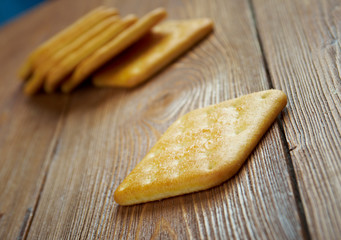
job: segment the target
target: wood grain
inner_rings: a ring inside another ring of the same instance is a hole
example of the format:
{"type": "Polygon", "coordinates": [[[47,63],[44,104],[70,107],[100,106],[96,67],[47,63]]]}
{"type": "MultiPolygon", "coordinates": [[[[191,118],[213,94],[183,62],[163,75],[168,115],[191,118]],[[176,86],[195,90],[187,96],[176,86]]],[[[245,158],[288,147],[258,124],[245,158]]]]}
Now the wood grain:
{"type": "Polygon", "coordinates": [[[58,7],[58,3],[52,2],[40,7],[39,11],[32,12],[20,19],[7,25],[0,30],[0,70],[1,74],[0,93],[0,191],[0,239],[20,239],[24,237],[31,223],[42,186],[51,161],[51,156],[58,140],[59,132],[62,127],[62,116],[68,100],[68,96],[46,96],[42,95],[29,99],[22,94],[19,80],[16,75],[18,68],[30,50],[54,32],[64,27],[84,13],[82,9],[72,12],[53,12],[54,7],[58,7]],[[53,17],[60,20],[54,24],[51,20],[53,17]]]}
{"type": "Polygon", "coordinates": [[[274,88],[282,88],[288,93],[289,101],[286,113],[283,118],[285,134],[287,138],[301,196],[311,236],[315,239],[339,239],[341,234],[341,161],[341,114],[340,94],[341,90],[341,50],[340,46],[341,28],[341,2],[336,0],[289,1],[271,0],[273,1],[254,0],[255,13],[260,35],[274,88]]]}
{"type": "MultiPolygon", "coordinates": [[[[55,151],[45,160],[51,162],[30,227],[27,231],[28,239],[95,238],[101,239],[110,238],[120,239],[147,238],[191,238],[195,239],[216,238],[238,238],[271,239],[280,237],[284,239],[303,239],[303,232],[287,168],[284,147],[277,122],[273,125],[236,177],[218,187],[205,191],[162,201],[127,207],[119,207],[113,200],[113,191],[174,120],[188,111],[252,92],[270,88],[268,82],[250,8],[247,1],[163,1],[164,4],[150,0],[141,5],[134,1],[105,2],[120,9],[123,14],[134,12],[140,16],[149,10],[162,5],[168,9],[170,18],[211,17],[216,24],[215,32],[178,60],[147,83],[132,90],[83,88],[71,95],[65,111],[55,151]]],[[[53,11],[74,11],[71,7],[66,10],[60,4],[53,11]]]]}

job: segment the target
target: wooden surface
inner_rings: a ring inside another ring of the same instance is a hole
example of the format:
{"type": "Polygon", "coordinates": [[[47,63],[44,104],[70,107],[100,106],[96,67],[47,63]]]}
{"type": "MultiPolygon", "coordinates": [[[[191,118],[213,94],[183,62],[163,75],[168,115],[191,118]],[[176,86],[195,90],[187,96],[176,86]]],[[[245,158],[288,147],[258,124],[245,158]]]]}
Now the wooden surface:
{"type": "Polygon", "coordinates": [[[286,113],[283,118],[283,124],[292,160],[303,205],[311,236],[317,239],[340,239],[341,233],[341,158],[340,154],[341,144],[341,103],[340,99],[341,87],[341,44],[341,1],[334,0],[294,1],[289,2],[278,0],[256,0],[254,3],[259,31],[273,86],[282,89],[288,94],[289,102],[286,113]],[[281,30],[277,26],[282,26],[281,30]]]}
{"type": "Polygon", "coordinates": [[[62,0],[48,2],[22,17],[0,29],[0,158],[0,239],[208,239],[338,239],[341,233],[341,193],[340,82],[341,60],[340,52],[341,16],[341,2],[336,0],[286,1],[277,0],[179,1],[144,1],[142,5],[135,1],[71,1],[62,0]],[[135,13],[139,16],[158,6],[166,7],[171,19],[210,17],[215,21],[215,31],[176,61],[145,84],[132,90],[114,89],[96,89],[87,85],[70,95],[38,95],[30,99],[22,94],[22,87],[16,76],[17,68],[31,50],[52,35],[100,3],[119,8],[122,14],[135,13]],[[236,176],[218,187],[209,190],[155,202],[126,207],[119,206],[113,200],[113,193],[117,186],[142,158],[171,123],[188,111],[249,93],[270,88],[281,89],[287,93],[289,102],[286,108],[264,137],[236,176]]]}

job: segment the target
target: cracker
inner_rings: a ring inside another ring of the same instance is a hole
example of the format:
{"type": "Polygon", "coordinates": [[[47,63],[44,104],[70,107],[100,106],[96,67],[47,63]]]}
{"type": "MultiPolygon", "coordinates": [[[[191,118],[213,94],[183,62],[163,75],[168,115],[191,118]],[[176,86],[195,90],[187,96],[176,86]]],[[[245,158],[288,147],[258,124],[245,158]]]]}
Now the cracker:
{"type": "Polygon", "coordinates": [[[122,205],[128,205],[147,202],[207,189],[220,184],[233,176],[239,169],[280,112],[285,107],[287,100],[286,95],[280,90],[268,90],[247,95],[204,108],[195,110],[185,115],[171,125],[165,133],[150,151],[118,187],[114,194],[115,201],[122,205]]]}
{"type": "Polygon", "coordinates": [[[46,72],[44,68],[43,70],[39,70],[34,72],[29,79],[25,84],[24,91],[24,93],[28,95],[32,95],[39,91],[41,88],[43,84],[44,78],[46,74],[47,70],[46,72]]]}
{"type": "MultiPolygon", "coordinates": [[[[51,61],[55,63],[60,61],[67,56],[72,53],[75,52],[87,43],[95,38],[104,31],[111,26],[117,23],[120,18],[118,16],[114,16],[106,19],[102,21],[85,33],[81,35],[77,38],[71,43],[67,45],[59,51],[55,53],[55,54],[51,56],[51,61]]],[[[47,63],[43,63],[42,65],[43,65],[47,63]]]]}
{"type": "Polygon", "coordinates": [[[62,92],[69,92],[73,89],[79,84],[87,77],[105,63],[142,37],[154,26],[161,20],[167,16],[166,12],[163,8],[159,8],[152,11],[140,19],[139,21],[123,32],[116,38],[111,41],[105,45],[89,57],[82,62],[75,70],[71,77],[62,85],[62,92]]]}
{"type": "Polygon", "coordinates": [[[106,29],[100,34],[85,44],[76,51],[70,54],[55,66],[52,71],[49,72],[46,80],[44,86],[46,92],[50,92],[54,91],[56,87],[60,84],[63,79],[72,72],[79,63],[100,48],[109,41],[114,38],[124,30],[137,21],[137,19],[134,15],[130,15],[114,24],[106,29]]]}
{"type": "Polygon", "coordinates": [[[25,94],[31,95],[35,94],[43,85],[44,80],[48,72],[61,61],[69,55],[74,52],[75,52],[85,44],[94,38],[99,34],[109,27],[109,26],[115,24],[119,20],[119,16],[114,16],[106,19],[99,23],[88,31],[60,50],[53,55],[46,59],[46,61],[35,68],[33,75],[26,84],[24,90],[25,94]]]}
{"type": "Polygon", "coordinates": [[[103,68],[93,76],[93,85],[101,87],[110,87],[114,86],[119,87],[133,87],[143,82],[180,55],[213,30],[213,22],[209,19],[194,19],[192,20],[168,21],[160,24],[154,27],[148,35],[136,43],[130,48],[103,68]]]}
{"type": "Polygon", "coordinates": [[[53,51],[57,51],[63,47],[67,44],[73,41],[76,37],[85,32],[102,20],[108,17],[113,16],[118,14],[117,9],[107,9],[103,7],[98,7],[87,14],[83,17],[78,20],[70,26],[57,34],[39,47],[33,52],[30,55],[19,70],[19,77],[25,81],[32,72],[35,66],[44,61],[46,55],[50,54],[52,50],[53,51]]]}

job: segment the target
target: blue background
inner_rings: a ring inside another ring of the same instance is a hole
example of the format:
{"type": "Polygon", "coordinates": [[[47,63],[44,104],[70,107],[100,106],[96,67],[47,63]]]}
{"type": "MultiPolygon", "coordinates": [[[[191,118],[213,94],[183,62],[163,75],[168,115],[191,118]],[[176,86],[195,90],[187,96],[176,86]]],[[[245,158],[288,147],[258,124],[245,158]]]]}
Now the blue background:
{"type": "Polygon", "coordinates": [[[4,24],[9,22],[9,21],[35,6],[44,1],[45,0],[0,0],[0,26],[4,25],[4,24]]]}

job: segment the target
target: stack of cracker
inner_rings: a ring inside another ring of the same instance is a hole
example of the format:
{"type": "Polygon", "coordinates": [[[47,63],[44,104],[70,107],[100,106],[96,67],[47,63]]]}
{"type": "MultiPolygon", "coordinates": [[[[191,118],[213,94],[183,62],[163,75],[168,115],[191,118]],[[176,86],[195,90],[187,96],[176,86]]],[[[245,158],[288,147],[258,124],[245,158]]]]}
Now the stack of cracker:
{"type": "Polygon", "coordinates": [[[93,75],[93,82],[95,86],[106,87],[112,86],[127,87],[133,87],[146,80],[177,57],[210,32],[214,26],[210,19],[201,19],[178,21],[170,21],[158,24],[167,14],[165,9],[161,8],[155,9],[139,19],[132,14],[120,19],[118,11],[112,8],[104,7],[99,7],[86,15],[36,49],[28,58],[21,68],[19,74],[25,82],[24,92],[29,95],[33,95],[43,88],[48,94],[58,89],[66,93],[71,91],[106,63],[111,60],[106,67],[93,75]],[[130,46],[129,49],[121,53],[130,46]]]}

